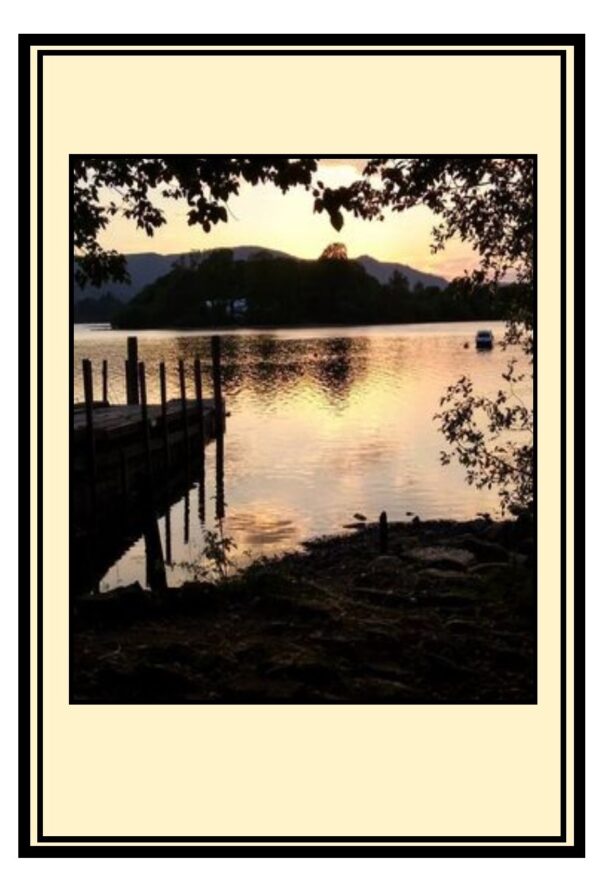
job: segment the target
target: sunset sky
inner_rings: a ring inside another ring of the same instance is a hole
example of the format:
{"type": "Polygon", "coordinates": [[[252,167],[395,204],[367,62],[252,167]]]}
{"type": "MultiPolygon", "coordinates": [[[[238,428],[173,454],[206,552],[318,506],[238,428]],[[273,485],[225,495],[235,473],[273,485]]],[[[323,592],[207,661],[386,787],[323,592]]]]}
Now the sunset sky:
{"type": "MultiPolygon", "coordinates": [[[[350,258],[366,254],[383,261],[398,262],[451,279],[477,263],[470,247],[455,240],[442,252],[432,255],[430,248],[434,215],[425,207],[418,207],[401,214],[389,214],[384,222],[367,222],[344,213],[345,222],[340,234],[333,229],[327,216],[313,214],[313,199],[311,193],[301,188],[283,193],[271,185],[251,186],[243,183],[239,196],[229,200],[229,220],[206,233],[197,225],[190,227],[186,221],[186,202],[155,198],[163,210],[168,222],[151,237],[123,218],[115,218],[98,239],[102,246],[124,253],[144,252],[177,253],[225,246],[254,245],[275,249],[304,258],[317,258],[330,242],[339,241],[346,245],[350,258]]],[[[320,162],[318,178],[331,187],[348,184],[358,179],[365,161],[360,159],[327,159],[320,162]]]]}

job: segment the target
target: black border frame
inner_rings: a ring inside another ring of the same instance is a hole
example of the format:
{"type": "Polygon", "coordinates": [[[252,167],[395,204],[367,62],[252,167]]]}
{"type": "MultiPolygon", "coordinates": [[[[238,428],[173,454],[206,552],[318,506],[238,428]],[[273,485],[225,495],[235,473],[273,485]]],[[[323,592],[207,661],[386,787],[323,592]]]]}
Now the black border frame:
{"type": "MultiPolygon", "coordinates": [[[[30,238],[31,48],[58,45],[62,48],[37,50],[37,110],[38,132],[37,151],[38,205],[41,201],[43,64],[44,55],[114,54],[299,55],[559,55],[561,67],[561,558],[561,832],[559,836],[445,837],[248,837],[240,836],[218,837],[60,837],[42,835],[41,694],[42,681],[38,680],[38,780],[37,801],[38,845],[30,844],[30,743],[21,740],[19,750],[19,856],[297,856],[323,856],[323,846],[338,845],[336,856],[484,856],[584,856],[584,550],[584,435],[583,431],[584,351],[584,295],[575,301],[575,360],[576,408],[574,456],[575,466],[575,564],[573,673],[574,707],[574,845],[566,845],[566,474],[567,428],[565,394],[567,383],[566,348],[566,197],[567,191],[566,46],[574,49],[574,176],[574,285],[583,287],[584,271],[584,35],[365,35],[243,35],[64,35],[31,34],[19,36],[19,139],[21,147],[19,170],[19,267],[21,291],[19,305],[19,429],[31,433],[28,383],[30,372],[30,238]],[[81,46],[188,46],[184,49],[88,49],[81,46]],[[438,46],[433,49],[405,48],[418,45],[438,46]],[[232,44],[236,49],[205,48],[232,44]],[[275,49],[250,49],[257,44],[275,49]],[[502,45],[502,49],[480,47],[502,45]]],[[[30,555],[29,498],[31,478],[28,455],[21,452],[19,464],[20,499],[19,512],[19,556],[23,579],[19,600],[19,717],[24,736],[30,736],[30,555]]],[[[37,456],[38,597],[41,604],[42,584],[42,334],[37,330],[38,433],[37,456]]],[[[43,317],[42,258],[42,209],[37,208],[37,297],[39,325],[43,317]]],[[[38,608],[37,676],[42,677],[41,612],[38,608]]]]}

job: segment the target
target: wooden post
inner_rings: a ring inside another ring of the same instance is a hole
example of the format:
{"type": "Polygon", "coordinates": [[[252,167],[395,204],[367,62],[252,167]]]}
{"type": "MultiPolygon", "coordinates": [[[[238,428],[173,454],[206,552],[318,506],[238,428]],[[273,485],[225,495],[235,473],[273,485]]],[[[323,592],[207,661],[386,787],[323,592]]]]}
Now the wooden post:
{"type": "Polygon", "coordinates": [[[197,355],[194,359],[194,375],[195,387],[196,401],[199,406],[201,406],[203,397],[202,394],[202,384],[201,367],[200,360],[197,355]]]}
{"type": "Polygon", "coordinates": [[[148,418],[145,367],[144,363],[140,362],[138,366],[141,407],[141,415],[144,441],[146,458],[146,469],[148,481],[150,481],[152,468],[149,422],[148,418]]]}
{"type": "Polygon", "coordinates": [[[138,371],[138,341],[136,336],[132,336],[127,338],[127,357],[128,363],[126,368],[127,378],[126,393],[127,391],[127,404],[139,405],[138,371]]]}
{"type": "Polygon", "coordinates": [[[85,406],[86,424],[88,444],[88,457],[89,479],[92,515],[95,517],[96,505],[96,465],[95,442],[93,415],[93,381],[92,364],[89,359],[84,359],[82,363],[85,406]]]}
{"type": "Polygon", "coordinates": [[[145,364],[141,361],[138,365],[138,371],[142,421],[146,459],[145,491],[142,495],[144,502],[144,533],[146,548],[146,582],[152,591],[160,591],[166,588],[166,574],[158,524],[154,504],[154,494],[152,478],[152,466],[150,432],[148,414],[145,369],[145,364]]]}
{"type": "Polygon", "coordinates": [[[179,367],[179,375],[180,389],[182,408],[183,427],[184,431],[184,441],[186,456],[186,458],[189,462],[189,432],[187,414],[186,389],[185,371],[184,366],[184,362],[181,358],[178,365],[179,367]]]}
{"type": "Polygon", "coordinates": [[[102,363],[102,398],[104,403],[107,404],[108,402],[108,364],[105,358],[102,363]]]}
{"type": "Polygon", "coordinates": [[[203,460],[204,432],[204,419],[203,396],[202,382],[201,365],[200,359],[197,355],[194,360],[194,374],[196,401],[199,418],[199,427],[201,443],[202,457],[203,460]]]}
{"type": "Polygon", "coordinates": [[[379,538],[380,554],[386,554],[388,549],[388,528],[387,515],[385,511],[383,511],[380,516],[379,521],[379,538]]]}
{"type": "Polygon", "coordinates": [[[211,347],[213,378],[213,385],[215,408],[215,413],[216,435],[222,434],[223,428],[222,386],[221,381],[221,340],[220,336],[211,336],[211,347]]]}
{"type": "Polygon", "coordinates": [[[159,366],[161,405],[161,412],[163,440],[165,475],[168,475],[170,463],[170,451],[167,412],[167,399],[166,370],[165,363],[161,362],[159,366]]]}

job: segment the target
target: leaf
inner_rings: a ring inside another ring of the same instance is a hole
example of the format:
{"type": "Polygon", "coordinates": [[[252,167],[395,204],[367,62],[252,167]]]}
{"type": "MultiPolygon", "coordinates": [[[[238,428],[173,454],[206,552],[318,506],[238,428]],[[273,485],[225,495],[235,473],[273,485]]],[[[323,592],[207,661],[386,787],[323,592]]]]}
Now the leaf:
{"type": "Polygon", "coordinates": [[[344,223],[343,215],[339,212],[334,212],[330,217],[331,223],[335,230],[339,232],[342,228],[344,223]]]}

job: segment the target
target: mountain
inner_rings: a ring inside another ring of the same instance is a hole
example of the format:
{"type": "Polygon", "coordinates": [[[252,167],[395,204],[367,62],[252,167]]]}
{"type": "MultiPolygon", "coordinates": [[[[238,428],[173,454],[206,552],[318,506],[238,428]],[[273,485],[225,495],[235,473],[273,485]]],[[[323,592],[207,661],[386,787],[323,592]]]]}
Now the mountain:
{"type": "Polygon", "coordinates": [[[409,282],[411,289],[419,282],[426,286],[434,286],[441,289],[445,288],[448,284],[447,280],[439,276],[414,269],[406,265],[392,262],[382,262],[367,255],[363,255],[357,258],[358,262],[362,264],[368,274],[375,278],[382,284],[386,284],[390,279],[395,271],[402,273],[409,282]]]}
{"type": "MultiPolygon", "coordinates": [[[[145,287],[170,271],[171,267],[182,255],[177,254],[139,253],[127,255],[127,265],[131,280],[130,285],[111,282],[105,283],[100,289],[88,286],[83,291],[75,285],[74,292],[74,303],[79,303],[84,300],[97,299],[109,295],[121,302],[127,302],[145,287]]],[[[362,264],[367,273],[385,284],[396,270],[404,274],[408,280],[411,288],[418,282],[443,289],[449,283],[442,277],[419,271],[402,264],[379,261],[367,255],[363,255],[356,260],[362,264]]],[[[292,255],[259,246],[244,245],[232,248],[235,260],[246,260],[253,256],[259,255],[300,260],[292,255]]],[[[205,256],[211,251],[204,251],[205,256]]]]}
{"type": "Polygon", "coordinates": [[[83,290],[74,284],[74,299],[75,303],[92,298],[99,299],[105,295],[109,295],[122,302],[127,302],[144,287],[169,271],[172,265],[181,255],[177,254],[162,255],[153,252],[127,255],[127,265],[132,284],[108,282],[97,288],[89,285],[83,290]]]}

